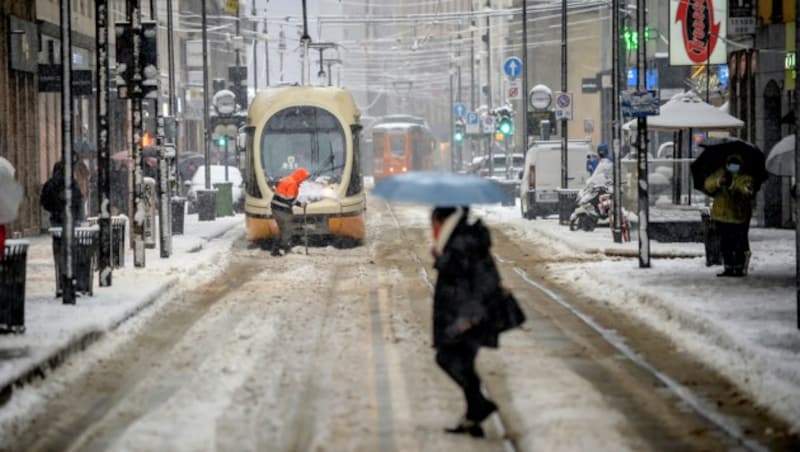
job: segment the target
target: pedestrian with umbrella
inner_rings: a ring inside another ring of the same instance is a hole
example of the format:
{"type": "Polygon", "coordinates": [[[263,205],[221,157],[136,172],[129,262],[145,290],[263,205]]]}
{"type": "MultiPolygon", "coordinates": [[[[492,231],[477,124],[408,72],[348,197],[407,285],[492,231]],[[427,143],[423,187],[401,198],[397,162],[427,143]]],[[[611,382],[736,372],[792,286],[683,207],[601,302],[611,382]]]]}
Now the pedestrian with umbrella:
{"type": "Polygon", "coordinates": [[[500,277],[490,250],[491,240],[489,229],[479,220],[469,221],[470,204],[501,203],[507,196],[495,182],[473,176],[433,172],[413,172],[385,179],[373,190],[373,194],[389,201],[435,205],[431,217],[434,245],[432,250],[437,277],[433,298],[433,346],[436,350],[436,362],[463,391],[467,406],[466,413],[454,427],[444,429],[449,433],[484,437],[481,425],[497,408],[496,404],[481,393],[481,380],[475,369],[475,361],[480,347],[498,348],[498,334],[523,324],[525,317],[511,293],[502,287],[500,277]]]}
{"type": "Polygon", "coordinates": [[[720,236],[720,247],[725,270],[717,276],[728,277],[741,277],[746,275],[749,267],[750,252],[748,235],[750,222],[752,215],[752,202],[761,185],[767,178],[764,153],[752,144],[736,139],[726,139],[700,144],[703,149],[691,166],[694,186],[714,198],[710,215],[720,236]]]}

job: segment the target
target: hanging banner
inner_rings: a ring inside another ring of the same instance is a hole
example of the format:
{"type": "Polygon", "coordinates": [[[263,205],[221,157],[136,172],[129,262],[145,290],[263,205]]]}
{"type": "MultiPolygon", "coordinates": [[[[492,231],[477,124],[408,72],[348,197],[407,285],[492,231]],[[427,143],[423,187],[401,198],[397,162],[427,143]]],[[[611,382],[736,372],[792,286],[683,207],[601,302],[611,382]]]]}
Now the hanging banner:
{"type": "Polygon", "coordinates": [[[727,51],[725,39],[727,34],[727,0],[670,0],[670,35],[669,58],[671,66],[681,66],[703,64],[724,64],[727,59],[727,51]]]}

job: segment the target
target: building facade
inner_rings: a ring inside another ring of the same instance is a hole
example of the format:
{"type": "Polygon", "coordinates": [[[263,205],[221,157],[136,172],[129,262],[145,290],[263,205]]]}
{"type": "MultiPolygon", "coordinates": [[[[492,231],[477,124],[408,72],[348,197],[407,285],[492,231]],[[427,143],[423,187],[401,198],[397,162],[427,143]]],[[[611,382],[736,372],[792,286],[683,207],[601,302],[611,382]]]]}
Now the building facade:
{"type": "Polygon", "coordinates": [[[9,160],[16,170],[16,178],[24,188],[25,198],[19,212],[17,221],[9,227],[11,232],[27,235],[37,232],[40,220],[38,211],[39,177],[38,137],[34,126],[38,113],[37,88],[37,65],[38,31],[36,25],[36,7],[26,0],[0,0],[0,10],[3,19],[0,23],[0,156],[9,160]]]}

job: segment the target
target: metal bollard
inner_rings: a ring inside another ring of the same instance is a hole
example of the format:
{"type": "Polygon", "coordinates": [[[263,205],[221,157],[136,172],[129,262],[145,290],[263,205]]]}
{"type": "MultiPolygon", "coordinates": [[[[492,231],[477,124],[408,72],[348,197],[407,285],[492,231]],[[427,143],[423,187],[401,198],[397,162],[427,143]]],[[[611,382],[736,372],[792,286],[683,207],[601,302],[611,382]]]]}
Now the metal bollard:
{"type": "Polygon", "coordinates": [[[23,333],[25,329],[25,294],[27,253],[29,242],[22,240],[13,239],[6,241],[3,255],[0,259],[0,333],[23,333]]]}
{"type": "Polygon", "coordinates": [[[145,209],[144,236],[145,247],[149,249],[154,249],[156,245],[156,182],[153,178],[145,177],[143,180],[144,191],[145,209]]]}
{"type": "Polygon", "coordinates": [[[186,198],[182,197],[173,197],[171,200],[172,215],[171,216],[172,223],[171,228],[172,235],[182,235],[184,232],[184,223],[186,202],[186,198]]]}

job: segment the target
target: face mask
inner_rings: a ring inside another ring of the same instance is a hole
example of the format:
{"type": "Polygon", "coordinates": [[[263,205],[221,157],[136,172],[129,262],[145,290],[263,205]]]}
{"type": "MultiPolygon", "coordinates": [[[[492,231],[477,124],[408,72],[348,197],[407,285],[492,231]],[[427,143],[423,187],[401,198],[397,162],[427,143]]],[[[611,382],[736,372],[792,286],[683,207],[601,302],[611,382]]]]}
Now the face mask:
{"type": "Polygon", "coordinates": [[[732,173],[735,174],[739,172],[740,170],[740,165],[736,163],[730,163],[728,164],[727,165],[727,170],[732,173]]]}

